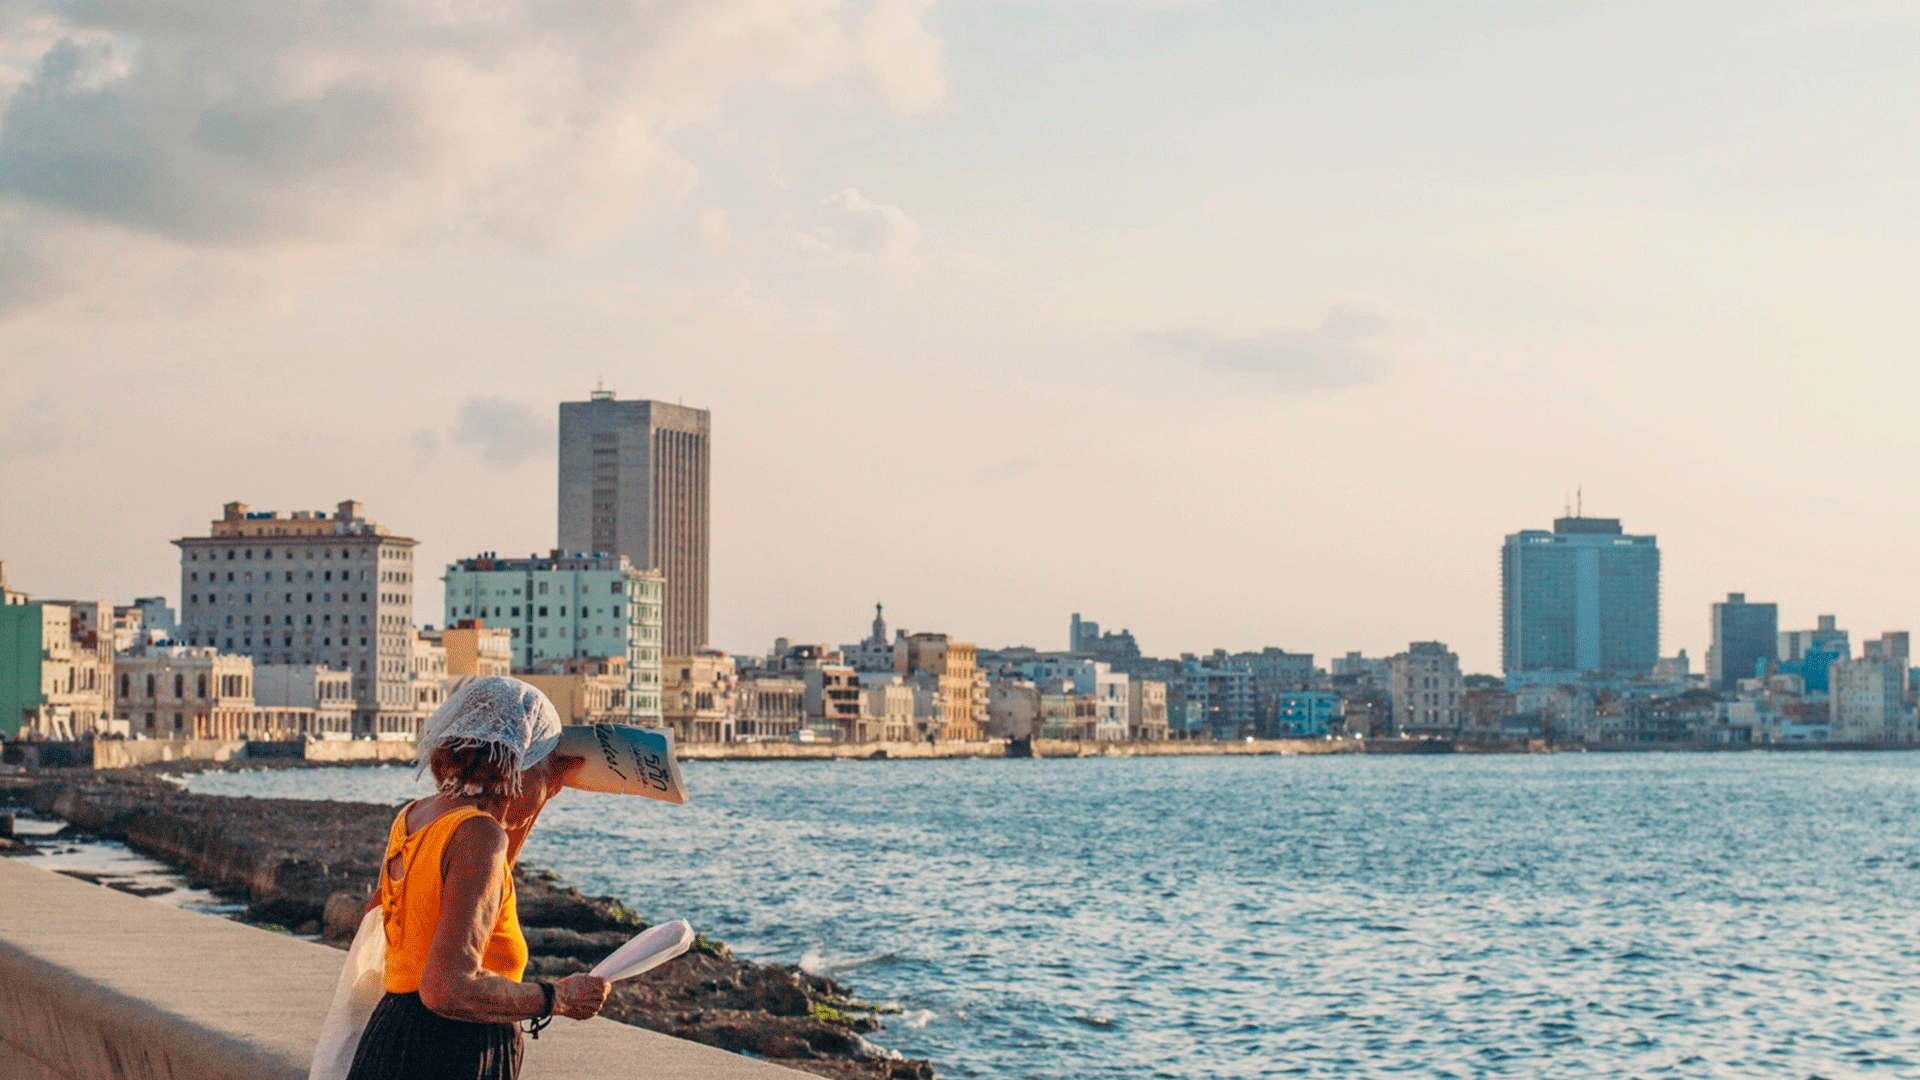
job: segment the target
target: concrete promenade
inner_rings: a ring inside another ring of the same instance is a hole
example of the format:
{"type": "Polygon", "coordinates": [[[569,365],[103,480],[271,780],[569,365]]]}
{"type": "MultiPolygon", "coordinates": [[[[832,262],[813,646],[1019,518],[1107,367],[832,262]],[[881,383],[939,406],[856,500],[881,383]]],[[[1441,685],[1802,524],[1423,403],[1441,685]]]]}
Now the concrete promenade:
{"type": "MultiPolygon", "coordinates": [[[[39,869],[20,859],[0,859],[0,1078],[25,1080],[304,1080],[320,1025],[345,955],[324,946],[124,894],[39,869]]],[[[524,1080],[576,1080],[637,1076],[659,1080],[799,1080],[810,1075],[598,1018],[583,1024],[560,1019],[527,1046],[524,1080]]]]}

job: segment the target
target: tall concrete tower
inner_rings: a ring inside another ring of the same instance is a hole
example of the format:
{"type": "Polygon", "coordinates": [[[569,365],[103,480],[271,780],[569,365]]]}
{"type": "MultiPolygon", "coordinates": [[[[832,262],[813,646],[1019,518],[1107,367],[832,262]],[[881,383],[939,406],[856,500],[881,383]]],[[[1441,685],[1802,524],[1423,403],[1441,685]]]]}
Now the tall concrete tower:
{"type": "Polygon", "coordinates": [[[669,656],[689,656],[709,641],[710,463],[710,418],[709,411],[653,401],[618,401],[611,391],[595,390],[586,402],[562,402],[559,421],[558,545],[565,552],[623,554],[637,567],[658,569],[664,577],[664,653],[669,656]]]}

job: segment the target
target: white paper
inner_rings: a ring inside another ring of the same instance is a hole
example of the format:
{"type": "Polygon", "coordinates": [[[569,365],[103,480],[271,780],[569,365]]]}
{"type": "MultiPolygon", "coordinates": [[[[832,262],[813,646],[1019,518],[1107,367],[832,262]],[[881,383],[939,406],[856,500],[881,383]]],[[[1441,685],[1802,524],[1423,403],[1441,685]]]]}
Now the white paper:
{"type": "Polygon", "coordinates": [[[694,944],[695,932],[685,920],[673,920],[644,931],[612,953],[591,970],[591,974],[612,982],[642,974],[686,952],[694,944]]]}

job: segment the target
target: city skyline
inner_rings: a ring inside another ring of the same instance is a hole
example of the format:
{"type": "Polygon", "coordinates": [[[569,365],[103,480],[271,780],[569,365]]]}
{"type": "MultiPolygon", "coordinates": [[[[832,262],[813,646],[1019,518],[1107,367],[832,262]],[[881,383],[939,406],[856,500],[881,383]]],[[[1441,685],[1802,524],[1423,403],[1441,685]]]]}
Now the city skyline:
{"type": "MultiPolygon", "coordinates": [[[[225,501],[287,509],[359,498],[438,566],[485,549],[526,556],[554,547],[554,406],[594,387],[712,410],[727,435],[713,446],[712,643],[754,651],[776,636],[847,641],[880,599],[898,623],[979,641],[1058,646],[1066,612],[1131,629],[1149,653],[1261,648],[1386,656],[1417,640],[1446,641],[1470,672],[1499,670],[1497,538],[1550,517],[1579,485],[1588,509],[1661,537],[1664,651],[1705,659],[1711,604],[1736,591],[1778,603],[1783,627],[1833,612],[1864,635],[1920,623],[1919,508],[1895,497],[1920,446],[1904,407],[1920,386],[1905,286],[1920,258],[1907,116],[1920,17],[1903,8],[1761,3],[1740,5],[710,4],[670,28],[630,22],[615,7],[559,28],[541,6],[509,1],[479,37],[415,32],[416,7],[382,1],[349,20],[328,8],[293,33],[140,21],[126,8],[49,5],[0,32],[0,553],[39,594],[130,599],[169,587],[173,550],[225,501]],[[313,96],[328,77],[371,95],[313,96]],[[181,79],[178,55],[195,55],[207,78],[181,79]],[[136,137],[101,145],[109,119],[136,137]]],[[[416,613],[437,612],[438,582],[423,582],[416,613]]]]}

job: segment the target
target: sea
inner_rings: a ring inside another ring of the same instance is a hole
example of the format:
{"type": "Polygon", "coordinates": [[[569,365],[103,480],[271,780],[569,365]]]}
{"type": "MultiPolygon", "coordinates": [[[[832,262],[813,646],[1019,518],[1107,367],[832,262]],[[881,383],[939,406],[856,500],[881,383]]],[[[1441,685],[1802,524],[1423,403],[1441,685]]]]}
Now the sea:
{"type": "MultiPolygon", "coordinates": [[[[570,791],[550,805],[524,855],[590,893],[613,893],[653,920],[681,917],[749,959],[799,964],[895,1010],[873,1040],[955,1078],[1318,1077],[1817,1078],[1920,1077],[1920,753],[1729,753],[1147,758],[845,762],[687,762],[687,806],[570,791]]],[[[201,773],[187,783],[207,793],[396,802],[422,792],[406,768],[201,773]]]]}

